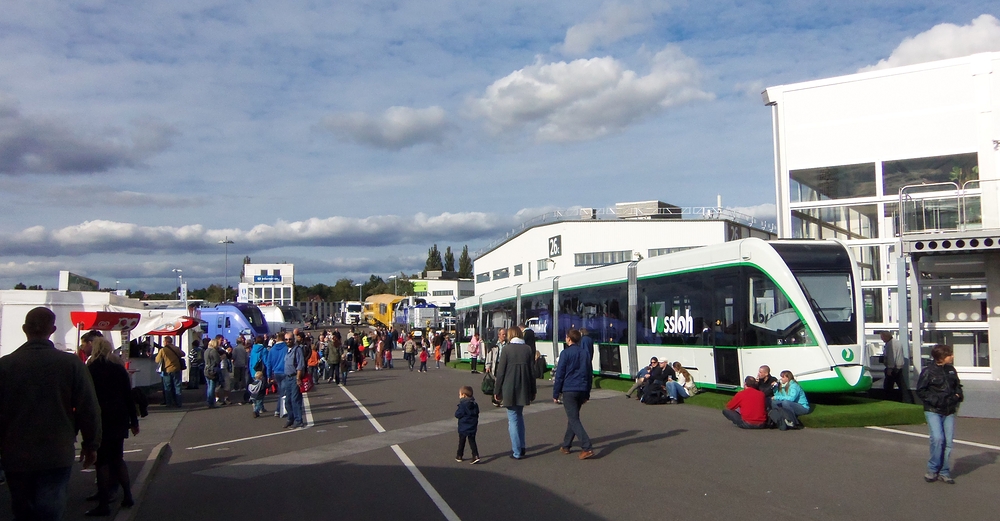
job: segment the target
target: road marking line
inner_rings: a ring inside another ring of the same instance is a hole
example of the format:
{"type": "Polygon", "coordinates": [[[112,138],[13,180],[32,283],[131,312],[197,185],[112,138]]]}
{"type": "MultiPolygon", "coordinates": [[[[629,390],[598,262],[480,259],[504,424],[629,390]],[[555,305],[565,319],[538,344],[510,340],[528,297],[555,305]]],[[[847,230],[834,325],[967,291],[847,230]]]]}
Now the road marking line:
{"type": "Polygon", "coordinates": [[[341,387],[341,389],[354,403],[362,412],[374,427],[378,433],[383,433],[386,431],[361,402],[345,387],[341,387]]]}
{"type": "Polygon", "coordinates": [[[305,428],[309,428],[314,426],[314,421],[309,399],[307,393],[303,393],[303,397],[304,413],[306,422],[305,424],[305,428]]]}
{"type": "Polygon", "coordinates": [[[448,521],[460,521],[460,519],[443,498],[429,482],[412,461],[398,445],[392,445],[391,448],[417,481],[448,521]]]}
{"type": "Polygon", "coordinates": [[[260,435],[230,440],[214,443],[190,447],[187,447],[186,450],[192,450],[205,448],[253,440],[274,436],[292,433],[298,431],[298,429],[294,430],[287,430],[260,435]]]}
{"type": "Polygon", "coordinates": [[[142,449],[136,449],[132,450],[126,450],[122,452],[124,453],[130,453],[141,452],[144,450],[142,449]]]}
{"type": "MultiPolygon", "coordinates": [[[[436,490],[397,443],[390,447],[407,469],[416,480],[435,505],[448,521],[459,521],[461,520],[440,494],[436,490]]],[[[340,387],[357,406],[368,419],[378,433],[384,433],[386,431],[361,402],[345,387],[340,387]]]]}
{"type": "MultiPolygon", "coordinates": [[[[867,429],[904,435],[926,439],[930,439],[928,434],[917,433],[884,427],[872,426],[868,426],[867,429]]],[[[1000,451],[1000,446],[979,443],[975,442],[960,440],[953,440],[953,444],[959,444],[999,451],[1000,451]]]]}

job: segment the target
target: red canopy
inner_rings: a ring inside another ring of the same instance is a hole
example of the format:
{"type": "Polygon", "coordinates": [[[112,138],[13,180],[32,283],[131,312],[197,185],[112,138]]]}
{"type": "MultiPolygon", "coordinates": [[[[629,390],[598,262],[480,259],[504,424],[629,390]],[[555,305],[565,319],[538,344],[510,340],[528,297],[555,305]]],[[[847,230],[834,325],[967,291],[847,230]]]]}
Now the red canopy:
{"type": "Polygon", "coordinates": [[[172,323],[163,325],[156,329],[148,332],[146,335],[153,336],[174,336],[182,334],[185,331],[198,325],[199,321],[192,317],[186,316],[182,316],[172,323]]]}
{"type": "Polygon", "coordinates": [[[141,313],[113,312],[98,311],[94,312],[78,311],[74,311],[70,313],[72,323],[79,329],[93,329],[105,331],[130,331],[137,326],[141,318],[141,313]]]}

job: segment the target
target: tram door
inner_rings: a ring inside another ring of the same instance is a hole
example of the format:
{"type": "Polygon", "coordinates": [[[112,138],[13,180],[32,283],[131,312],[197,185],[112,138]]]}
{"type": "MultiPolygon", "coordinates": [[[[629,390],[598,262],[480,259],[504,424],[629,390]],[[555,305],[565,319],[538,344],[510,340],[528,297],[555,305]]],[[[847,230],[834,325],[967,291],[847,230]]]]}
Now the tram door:
{"type": "Polygon", "coordinates": [[[736,297],[739,286],[739,280],[737,276],[720,276],[715,278],[713,286],[714,294],[713,303],[714,313],[717,318],[712,326],[714,347],[713,351],[716,376],[716,384],[721,387],[740,387],[743,381],[740,374],[739,345],[741,322],[736,307],[739,301],[736,297]]]}

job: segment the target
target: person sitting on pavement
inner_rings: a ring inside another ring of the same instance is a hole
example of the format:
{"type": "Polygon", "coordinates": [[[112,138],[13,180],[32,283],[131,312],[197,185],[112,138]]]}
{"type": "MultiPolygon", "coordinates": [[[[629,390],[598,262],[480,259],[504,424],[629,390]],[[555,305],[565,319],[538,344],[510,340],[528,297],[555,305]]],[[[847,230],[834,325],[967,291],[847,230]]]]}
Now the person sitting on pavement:
{"type": "Polygon", "coordinates": [[[722,411],[724,416],[737,426],[744,429],[765,429],[767,419],[764,393],[757,389],[757,379],[751,376],[746,376],[744,383],[744,389],[740,391],[726,404],[726,408],[722,411]]]}
{"type": "Polygon", "coordinates": [[[798,416],[806,415],[811,412],[810,406],[805,394],[801,387],[795,380],[793,373],[787,370],[780,372],[780,380],[781,384],[775,389],[772,404],[773,408],[782,410],[785,414],[783,419],[784,425],[778,424],[779,429],[794,428],[798,423],[798,416]]]}
{"type": "Polygon", "coordinates": [[[625,397],[630,399],[633,392],[640,391],[638,394],[637,399],[641,396],[641,389],[648,377],[649,372],[654,368],[658,368],[658,359],[655,357],[651,357],[649,365],[639,370],[635,382],[631,388],[626,392],[625,397]]]}

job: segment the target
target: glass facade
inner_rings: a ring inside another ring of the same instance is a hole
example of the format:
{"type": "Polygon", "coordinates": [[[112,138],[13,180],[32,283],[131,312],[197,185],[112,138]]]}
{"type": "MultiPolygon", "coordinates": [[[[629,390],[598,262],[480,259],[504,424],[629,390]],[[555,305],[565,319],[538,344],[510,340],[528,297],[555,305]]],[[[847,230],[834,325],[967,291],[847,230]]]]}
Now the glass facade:
{"type": "MultiPolygon", "coordinates": [[[[982,228],[978,157],[976,152],[941,156],[905,159],[789,171],[790,228],[792,238],[838,239],[847,241],[858,264],[865,319],[871,340],[878,329],[896,330],[896,264],[900,234],[964,230],[982,228]],[[900,189],[907,187],[904,203],[900,209],[900,189]]],[[[989,358],[985,295],[985,274],[980,270],[956,267],[940,260],[933,265],[920,267],[920,305],[924,356],[928,358],[930,346],[936,343],[947,343],[955,347],[957,367],[989,367],[989,358]]],[[[974,258],[963,254],[961,262],[970,263],[974,258]]]]}

